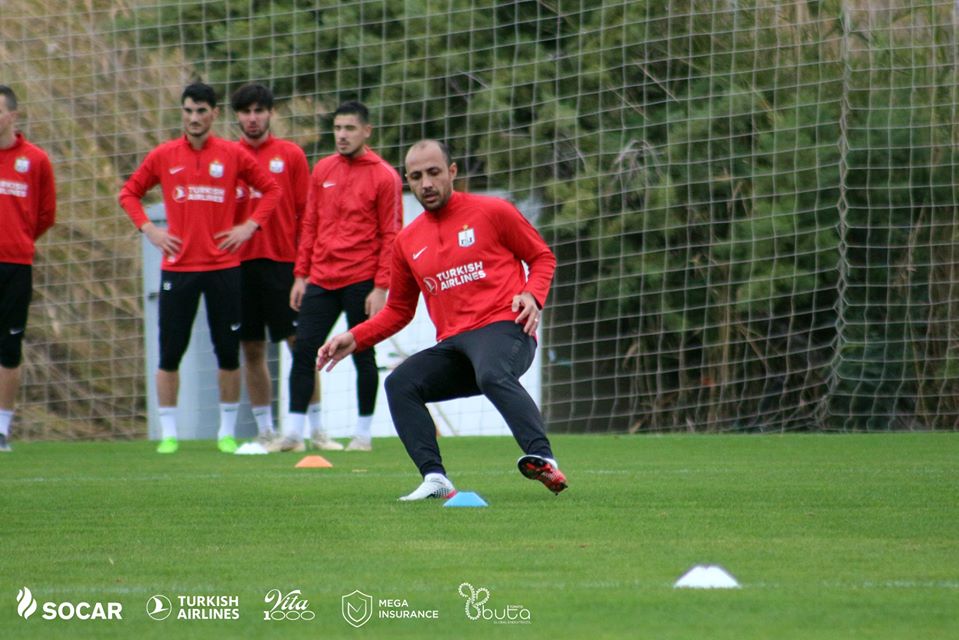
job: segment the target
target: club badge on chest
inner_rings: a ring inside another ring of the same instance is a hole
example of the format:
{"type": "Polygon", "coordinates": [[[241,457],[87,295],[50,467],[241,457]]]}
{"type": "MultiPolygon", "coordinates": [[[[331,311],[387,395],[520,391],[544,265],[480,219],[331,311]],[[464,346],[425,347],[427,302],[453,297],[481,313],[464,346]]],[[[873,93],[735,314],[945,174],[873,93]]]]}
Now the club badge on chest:
{"type": "Polygon", "coordinates": [[[467,247],[472,246],[475,242],[475,236],[474,229],[464,225],[464,228],[458,233],[458,243],[460,247],[467,247]]]}

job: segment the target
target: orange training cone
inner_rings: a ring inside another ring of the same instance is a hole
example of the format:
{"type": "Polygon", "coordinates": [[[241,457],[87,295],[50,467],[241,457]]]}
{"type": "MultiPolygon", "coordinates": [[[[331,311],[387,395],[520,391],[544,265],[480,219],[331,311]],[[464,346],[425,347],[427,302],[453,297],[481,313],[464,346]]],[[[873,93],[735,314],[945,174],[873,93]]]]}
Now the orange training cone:
{"type": "Polygon", "coordinates": [[[300,460],[295,466],[297,468],[331,468],[333,465],[324,457],[317,455],[307,455],[300,460]]]}

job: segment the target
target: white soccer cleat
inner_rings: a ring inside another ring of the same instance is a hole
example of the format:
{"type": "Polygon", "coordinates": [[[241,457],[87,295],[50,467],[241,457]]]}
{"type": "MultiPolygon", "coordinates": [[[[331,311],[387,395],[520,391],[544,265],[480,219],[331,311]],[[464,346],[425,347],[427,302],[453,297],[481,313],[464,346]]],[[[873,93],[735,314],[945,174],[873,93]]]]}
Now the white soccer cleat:
{"type": "Polygon", "coordinates": [[[452,483],[444,475],[437,473],[430,473],[425,476],[423,481],[419,487],[411,493],[398,499],[401,501],[418,501],[426,499],[437,498],[447,499],[455,496],[457,492],[452,483]]]}
{"type": "Polygon", "coordinates": [[[291,437],[284,437],[275,440],[268,448],[269,453],[284,452],[305,452],[305,445],[302,439],[291,437]]]}
{"type": "Polygon", "coordinates": [[[312,435],[312,446],[317,449],[328,451],[341,451],[345,448],[342,444],[330,438],[325,431],[314,431],[312,435]]]}
{"type": "Polygon", "coordinates": [[[357,451],[368,452],[372,451],[371,439],[358,437],[354,437],[346,447],[345,451],[357,451]]]}
{"type": "Polygon", "coordinates": [[[268,432],[258,434],[253,441],[258,444],[269,450],[274,442],[280,439],[280,436],[274,431],[268,432]]]}

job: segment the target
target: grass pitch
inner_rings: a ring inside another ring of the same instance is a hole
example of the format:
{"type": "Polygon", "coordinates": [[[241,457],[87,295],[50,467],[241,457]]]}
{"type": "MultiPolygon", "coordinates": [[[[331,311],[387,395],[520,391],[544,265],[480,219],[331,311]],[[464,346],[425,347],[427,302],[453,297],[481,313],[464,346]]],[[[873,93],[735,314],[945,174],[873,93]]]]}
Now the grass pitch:
{"type": "Polygon", "coordinates": [[[558,498],[516,472],[517,447],[507,438],[445,438],[441,443],[447,468],[458,489],[478,492],[489,508],[444,508],[441,502],[397,503],[420,480],[397,440],[376,440],[373,453],[328,453],[333,469],[294,469],[298,454],[241,457],[218,454],[212,442],[185,442],[173,457],[154,454],[154,443],[14,443],[15,453],[0,456],[0,638],[551,638],[749,639],[954,638],[959,635],[959,434],[554,437],[555,448],[571,488],[558,498]],[[177,596],[238,596],[239,620],[177,620],[177,596]],[[123,620],[43,620],[42,602],[121,601],[123,620]],[[695,564],[721,564],[741,582],[741,589],[704,591],[672,588],[677,578],[695,564]],[[313,620],[264,620],[266,594],[300,589],[313,620]],[[372,618],[358,629],[348,624],[341,612],[341,598],[357,589],[373,597],[372,618]],[[489,597],[484,606],[493,620],[468,620],[461,583],[489,597]],[[158,593],[174,601],[173,617],[157,622],[146,615],[147,600],[158,593]],[[17,616],[17,593],[26,585],[42,607],[29,620],[17,616]],[[434,611],[438,619],[396,618],[403,611],[434,611]],[[512,611],[516,624],[498,623],[512,611]]]}

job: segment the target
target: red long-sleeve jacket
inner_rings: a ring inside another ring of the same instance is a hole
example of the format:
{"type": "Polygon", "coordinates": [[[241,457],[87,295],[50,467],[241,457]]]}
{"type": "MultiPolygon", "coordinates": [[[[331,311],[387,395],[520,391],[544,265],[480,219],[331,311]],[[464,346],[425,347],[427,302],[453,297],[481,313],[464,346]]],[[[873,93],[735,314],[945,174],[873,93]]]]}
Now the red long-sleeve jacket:
{"type": "Polygon", "coordinates": [[[55,223],[56,193],[52,166],[46,153],[25,139],[18,131],[12,147],[0,150],[0,263],[32,264],[35,256],[35,242],[55,223]]]}
{"type": "Polygon", "coordinates": [[[393,240],[402,225],[402,183],[395,170],[369,148],[361,156],[350,158],[337,153],[320,160],[313,169],[294,272],[297,277],[305,277],[312,283],[327,289],[335,289],[366,280],[374,280],[375,286],[385,289],[389,286],[389,272],[393,240]]]}
{"type": "Polygon", "coordinates": [[[119,202],[138,229],[149,221],[141,201],[144,195],[157,184],[161,185],[166,212],[168,233],[182,240],[182,251],[172,258],[164,255],[161,269],[172,271],[208,271],[240,266],[239,254],[219,249],[216,234],[226,231],[243,221],[235,203],[237,188],[241,181],[253,186],[264,194],[249,217],[262,228],[267,224],[280,196],[280,188],[269,174],[261,168],[250,154],[242,151],[232,142],[211,136],[206,140],[202,149],[194,150],[185,136],[162,144],[152,150],[120,190],[119,202]]]}
{"type": "MultiPolygon", "coordinates": [[[[237,146],[253,155],[261,166],[274,178],[280,187],[282,194],[273,215],[265,226],[240,248],[240,260],[244,261],[263,258],[279,262],[293,263],[296,259],[297,241],[306,203],[310,176],[310,169],[304,152],[296,143],[271,136],[260,145],[254,148],[244,140],[236,141],[237,146]]],[[[241,187],[242,199],[238,191],[238,205],[243,211],[241,218],[245,220],[249,209],[262,197],[262,192],[245,184],[241,187]]]]}
{"type": "Polygon", "coordinates": [[[435,212],[425,211],[399,233],[394,244],[388,302],[381,312],[351,330],[359,350],[365,349],[396,333],[412,320],[421,292],[437,334],[437,341],[500,321],[514,321],[518,313],[512,310],[512,297],[525,291],[531,293],[541,308],[546,301],[556,264],[555,256],[535,229],[512,204],[499,198],[454,192],[446,205],[435,212]],[[528,277],[523,266],[524,261],[529,268],[528,277]]]}

